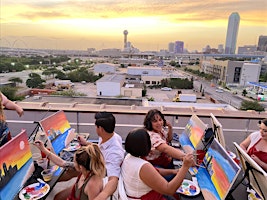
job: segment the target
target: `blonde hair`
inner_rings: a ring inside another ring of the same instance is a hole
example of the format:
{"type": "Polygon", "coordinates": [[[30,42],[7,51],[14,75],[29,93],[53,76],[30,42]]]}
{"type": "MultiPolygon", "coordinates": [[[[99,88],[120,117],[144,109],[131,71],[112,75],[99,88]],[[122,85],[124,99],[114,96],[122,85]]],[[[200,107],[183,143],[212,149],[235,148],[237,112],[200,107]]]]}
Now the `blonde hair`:
{"type": "Polygon", "coordinates": [[[105,162],[102,154],[97,144],[91,143],[86,146],[82,147],[78,150],[77,150],[75,154],[76,160],[77,163],[82,166],[89,171],[90,171],[95,175],[99,176],[100,177],[104,177],[106,173],[105,162]]]}

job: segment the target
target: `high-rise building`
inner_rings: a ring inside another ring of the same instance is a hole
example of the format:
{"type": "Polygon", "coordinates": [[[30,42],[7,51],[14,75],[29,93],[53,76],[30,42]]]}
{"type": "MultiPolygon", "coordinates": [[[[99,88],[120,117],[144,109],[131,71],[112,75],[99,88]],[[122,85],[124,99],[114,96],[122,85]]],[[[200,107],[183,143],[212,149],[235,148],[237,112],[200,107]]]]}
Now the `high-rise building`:
{"type": "Polygon", "coordinates": [[[218,51],[219,53],[223,53],[224,51],[223,44],[219,44],[218,47],[218,51]]]}
{"type": "Polygon", "coordinates": [[[235,54],[237,38],[239,28],[240,18],[239,14],[236,11],[229,16],[228,23],[227,34],[226,39],[225,50],[225,54],[235,54]]]}
{"type": "Polygon", "coordinates": [[[173,53],[174,52],[174,48],[175,44],[172,42],[170,43],[169,43],[168,47],[168,51],[173,53]]]}
{"type": "Polygon", "coordinates": [[[183,53],[184,47],[184,42],[182,41],[175,41],[175,44],[174,49],[175,53],[183,53]]]}
{"type": "Polygon", "coordinates": [[[257,50],[267,52],[267,36],[261,36],[263,35],[259,36],[258,45],[257,50]]]}

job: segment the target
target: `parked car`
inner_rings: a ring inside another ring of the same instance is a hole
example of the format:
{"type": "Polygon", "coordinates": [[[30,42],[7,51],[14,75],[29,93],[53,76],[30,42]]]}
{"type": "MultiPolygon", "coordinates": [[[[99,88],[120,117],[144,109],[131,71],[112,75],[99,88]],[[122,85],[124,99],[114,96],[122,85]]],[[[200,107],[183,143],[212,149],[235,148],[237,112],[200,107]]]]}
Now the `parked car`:
{"type": "Polygon", "coordinates": [[[163,91],[171,91],[173,89],[168,87],[164,87],[160,89],[163,91]]]}
{"type": "Polygon", "coordinates": [[[221,89],[216,89],[215,91],[219,93],[222,93],[225,92],[221,89]]]}

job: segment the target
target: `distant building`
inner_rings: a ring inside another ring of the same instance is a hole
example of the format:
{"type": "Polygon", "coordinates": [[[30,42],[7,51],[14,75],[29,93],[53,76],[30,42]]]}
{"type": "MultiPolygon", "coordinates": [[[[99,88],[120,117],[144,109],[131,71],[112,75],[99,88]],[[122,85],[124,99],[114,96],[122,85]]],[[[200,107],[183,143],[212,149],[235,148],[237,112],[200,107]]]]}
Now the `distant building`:
{"type": "Polygon", "coordinates": [[[257,52],[257,46],[255,45],[246,45],[242,47],[238,47],[238,54],[251,54],[255,52],[256,50],[257,52]]]}
{"type": "Polygon", "coordinates": [[[135,75],[150,76],[161,76],[162,74],[162,68],[160,67],[150,66],[134,67],[131,66],[127,67],[127,74],[131,75],[135,75]]]}
{"type": "Polygon", "coordinates": [[[168,51],[172,53],[173,53],[175,49],[175,45],[172,41],[171,43],[169,43],[168,47],[168,51]]]}
{"type": "Polygon", "coordinates": [[[257,47],[258,51],[262,51],[267,52],[267,36],[259,36],[258,45],[258,49],[257,47]]]}
{"type": "Polygon", "coordinates": [[[213,59],[209,60],[205,60],[201,61],[201,67],[204,72],[213,75],[214,79],[223,82],[227,84],[231,84],[244,86],[245,85],[250,81],[254,82],[258,82],[260,74],[261,68],[261,64],[257,63],[248,62],[240,61],[218,60],[213,59]]]}
{"type": "Polygon", "coordinates": [[[218,47],[218,53],[223,53],[224,51],[223,44],[219,44],[218,47]]]}
{"type": "Polygon", "coordinates": [[[174,51],[176,53],[183,53],[184,49],[184,42],[182,41],[177,41],[175,42],[174,51]]]}
{"type": "Polygon", "coordinates": [[[239,28],[240,18],[239,14],[236,11],[229,16],[228,23],[227,34],[226,39],[225,50],[225,54],[235,54],[237,40],[238,32],[239,28]]]}
{"type": "Polygon", "coordinates": [[[106,75],[100,79],[96,81],[97,93],[97,95],[102,96],[120,96],[121,94],[121,88],[123,85],[125,81],[125,76],[123,75],[114,74],[110,75],[106,75]]]}
{"type": "Polygon", "coordinates": [[[101,73],[115,73],[116,71],[116,66],[114,64],[106,63],[97,63],[99,64],[95,64],[94,67],[94,73],[98,74],[101,73]]]}
{"type": "Polygon", "coordinates": [[[247,86],[248,84],[248,82],[258,82],[259,80],[260,73],[261,69],[261,65],[256,63],[244,63],[242,67],[242,68],[240,76],[240,85],[243,86],[247,86]]]}
{"type": "Polygon", "coordinates": [[[121,50],[119,49],[113,48],[111,49],[104,49],[100,50],[97,52],[99,56],[104,57],[113,58],[117,58],[121,57],[121,50]]]}
{"type": "Polygon", "coordinates": [[[14,87],[17,85],[13,82],[9,81],[7,82],[0,82],[0,88],[3,87],[14,87]]]}

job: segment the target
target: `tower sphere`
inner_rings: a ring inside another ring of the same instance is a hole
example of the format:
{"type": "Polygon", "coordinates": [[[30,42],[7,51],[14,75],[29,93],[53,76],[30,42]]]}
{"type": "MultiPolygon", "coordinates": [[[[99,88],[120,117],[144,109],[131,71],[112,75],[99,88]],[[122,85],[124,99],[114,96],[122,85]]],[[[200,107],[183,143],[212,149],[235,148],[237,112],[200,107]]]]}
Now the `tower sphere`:
{"type": "Polygon", "coordinates": [[[126,31],[125,29],[123,32],[124,35],[127,35],[128,33],[127,29],[126,31]]]}

